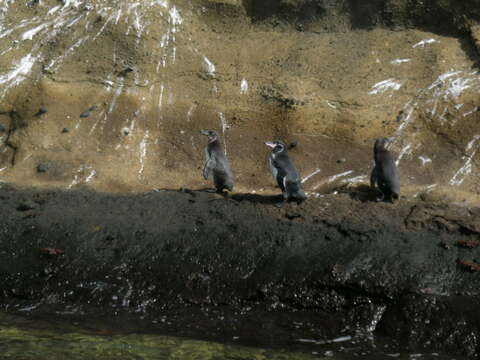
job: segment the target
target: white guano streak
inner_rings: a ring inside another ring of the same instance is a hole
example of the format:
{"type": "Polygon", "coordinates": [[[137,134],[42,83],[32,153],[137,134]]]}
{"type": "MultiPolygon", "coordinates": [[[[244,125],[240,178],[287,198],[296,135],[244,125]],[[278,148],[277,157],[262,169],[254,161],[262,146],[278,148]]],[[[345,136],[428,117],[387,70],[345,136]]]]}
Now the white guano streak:
{"type": "Polygon", "coordinates": [[[196,105],[194,104],[192,104],[189,109],[187,113],[187,122],[190,122],[193,114],[193,112],[195,109],[196,105]]]}
{"type": "Polygon", "coordinates": [[[63,8],[65,8],[71,6],[77,7],[82,4],[82,1],[80,0],[64,0],[64,4],[63,8]]]}
{"type": "Polygon", "coordinates": [[[9,87],[17,85],[24,80],[27,74],[29,74],[37,58],[29,54],[20,60],[18,64],[16,65],[14,69],[7,73],[0,76],[0,84],[7,84],[7,88],[4,91],[9,87]]]}
{"type": "Polygon", "coordinates": [[[395,134],[395,138],[396,137],[400,136],[403,131],[410,123],[413,119],[413,114],[415,107],[418,103],[412,103],[412,101],[410,101],[404,106],[403,110],[403,114],[406,114],[403,118],[395,134]]]}
{"type": "Polygon", "coordinates": [[[45,28],[49,26],[49,24],[45,23],[23,33],[21,39],[24,40],[32,40],[34,36],[45,28]]]}
{"type": "Polygon", "coordinates": [[[159,102],[158,101],[159,110],[163,109],[162,108],[163,98],[164,89],[164,87],[163,83],[160,87],[159,102]]]}
{"type": "MultiPolygon", "coordinates": [[[[452,185],[461,185],[469,174],[472,172],[473,166],[473,159],[476,154],[478,149],[474,149],[474,151],[469,155],[467,155],[467,159],[463,166],[456,172],[448,184],[452,185]]],[[[468,143],[466,149],[466,153],[472,150],[476,142],[480,139],[480,135],[475,135],[473,139],[468,143]]]]}
{"type": "Polygon", "coordinates": [[[480,135],[475,135],[473,139],[467,144],[466,150],[467,152],[470,151],[473,147],[475,143],[476,142],[480,139],[480,135]]]}
{"type": "Polygon", "coordinates": [[[121,94],[123,89],[124,84],[122,79],[120,83],[115,91],[114,95],[111,102],[108,110],[108,114],[110,114],[114,109],[118,98],[121,94]]]}
{"type": "Polygon", "coordinates": [[[183,22],[183,20],[179,12],[175,6],[174,6],[170,9],[169,14],[169,22],[172,27],[172,32],[175,33],[177,32],[177,26],[181,25],[183,22]]]}
{"type": "Polygon", "coordinates": [[[216,68],[214,64],[205,56],[203,58],[207,66],[207,71],[209,75],[214,76],[215,74],[216,68]]]}
{"type": "Polygon", "coordinates": [[[426,45],[431,44],[437,42],[437,40],[436,40],[432,38],[428,39],[425,39],[413,45],[412,48],[422,47],[423,49],[426,45]]]}
{"type": "Polygon", "coordinates": [[[392,78],[385,80],[378,83],[372,86],[372,89],[369,93],[370,95],[374,95],[378,94],[383,93],[389,90],[397,91],[398,90],[402,87],[403,83],[400,82],[393,78],[392,78]]]}
{"type": "Polygon", "coordinates": [[[88,183],[93,180],[93,179],[96,175],[96,171],[94,170],[93,170],[91,172],[85,180],[86,183],[88,183]]]}
{"type": "Polygon", "coordinates": [[[425,156],[419,156],[418,159],[422,162],[422,166],[425,166],[425,164],[432,162],[432,159],[429,158],[425,156]]]}
{"type": "Polygon", "coordinates": [[[304,183],[314,176],[321,172],[321,169],[317,168],[319,169],[317,169],[313,172],[305,177],[301,180],[301,183],[304,183]]]}
{"type": "Polygon", "coordinates": [[[353,173],[355,171],[351,170],[342,173],[331,176],[317,184],[313,187],[313,190],[315,190],[319,188],[321,186],[325,184],[328,184],[333,182],[339,178],[347,176],[353,173]]]}
{"type": "Polygon", "coordinates": [[[333,109],[337,109],[337,107],[328,100],[325,100],[325,101],[329,107],[333,109]]]}
{"type": "Polygon", "coordinates": [[[51,70],[55,65],[60,64],[64,61],[66,57],[68,57],[71,53],[85,42],[88,38],[88,36],[84,36],[86,37],[81,38],[74,44],[61,56],[51,61],[49,65],[45,69],[51,70]]]}
{"type": "Polygon", "coordinates": [[[355,177],[344,179],[340,182],[344,183],[348,183],[350,184],[362,182],[366,181],[368,178],[368,176],[366,175],[360,175],[355,177]]]}
{"type": "Polygon", "coordinates": [[[145,162],[147,151],[147,143],[149,136],[149,132],[150,131],[146,130],[145,135],[142,140],[139,146],[140,162],[140,166],[139,175],[142,175],[144,171],[145,166],[145,162]]]}
{"type": "Polygon", "coordinates": [[[350,170],[336,175],[330,176],[332,177],[327,178],[327,183],[330,183],[336,180],[341,177],[343,177],[349,175],[353,173],[353,170],[350,170]]]}
{"type": "Polygon", "coordinates": [[[390,64],[394,65],[398,65],[403,63],[407,63],[411,61],[411,59],[395,59],[390,62],[390,64]]]}
{"type": "Polygon", "coordinates": [[[107,25],[114,19],[115,15],[116,14],[111,14],[100,29],[95,35],[92,39],[92,42],[96,40],[103,32],[107,25]]]}
{"type": "Polygon", "coordinates": [[[476,151],[470,156],[468,156],[467,160],[463,166],[458,170],[452,178],[449,183],[451,185],[456,185],[458,186],[462,184],[466,178],[472,171],[472,165],[473,157],[476,153],[476,151]]]}
{"type": "Polygon", "coordinates": [[[227,155],[227,151],[225,135],[228,125],[226,121],[225,116],[222,112],[219,112],[220,122],[221,120],[223,143],[224,141],[224,149],[225,155],[227,155]]]}
{"type": "Polygon", "coordinates": [[[246,79],[244,77],[241,82],[240,89],[240,93],[242,94],[246,94],[248,91],[248,83],[246,79]]]}
{"type": "Polygon", "coordinates": [[[397,167],[402,159],[405,155],[411,153],[411,144],[408,144],[402,149],[398,158],[395,163],[396,163],[397,167]]]}
{"type": "Polygon", "coordinates": [[[445,96],[451,95],[453,97],[458,98],[465,90],[469,89],[472,85],[472,79],[458,78],[454,80],[450,83],[450,85],[446,91],[445,96]]]}
{"type": "Polygon", "coordinates": [[[167,0],[154,0],[153,3],[155,5],[159,5],[165,8],[168,8],[168,4],[167,0]]]}

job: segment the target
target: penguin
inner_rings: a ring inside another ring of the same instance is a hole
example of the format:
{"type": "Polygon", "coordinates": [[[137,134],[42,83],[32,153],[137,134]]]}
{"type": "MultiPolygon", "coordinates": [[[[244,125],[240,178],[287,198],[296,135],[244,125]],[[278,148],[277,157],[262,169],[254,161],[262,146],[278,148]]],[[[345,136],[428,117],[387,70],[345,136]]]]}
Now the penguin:
{"type": "Polygon", "coordinates": [[[225,155],[217,133],[211,130],[201,130],[201,134],[208,136],[208,143],[204,150],[205,154],[205,162],[203,172],[204,179],[208,179],[211,173],[213,174],[213,178],[216,189],[217,192],[222,193],[224,189],[231,191],[233,190],[234,182],[233,174],[228,160],[225,155]]]}
{"type": "Polygon", "coordinates": [[[265,142],[266,145],[272,148],[272,151],[268,159],[268,163],[273,176],[276,180],[282,192],[283,198],[283,202],[293,200],[299,204],[307,198],[302,188],[300,177],[295,167],[289,157],[287,147],[284,142],[276,140],[272,142],[265,142]]]}
{"type": "Polygon", "coordinates": [[[399,172],[392,154],[386,149],[386,145],[389,141],[389,139],[383,137],[376,139],[374,146],[374,155],[375,165],[372,171],[370,181],[371,187],[375,189],[375,183],[383,195],[377,201],[389,201],[393,203],[394,199],[399,199],[400,193],[400,187],[399,172]]]}

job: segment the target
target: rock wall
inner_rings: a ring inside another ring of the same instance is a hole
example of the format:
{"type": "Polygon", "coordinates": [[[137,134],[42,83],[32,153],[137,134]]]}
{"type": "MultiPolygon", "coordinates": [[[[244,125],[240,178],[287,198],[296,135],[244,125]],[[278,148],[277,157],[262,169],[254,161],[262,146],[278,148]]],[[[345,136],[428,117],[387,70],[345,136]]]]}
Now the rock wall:
{"type": "Polygon", "coordinates": [[[268,152],[262,141],[280,138],[300,144],[291,153],[305,181],[304,185],[311,195],[367,181],[372,165],[372,140],[381,135],[394,136],[404,192],[409,196],[424,192],[478,192],[477,153],[480,138],[479,103],[480,76],[476,71],[479,9],[477,2],[434,1],[427,4],[407,1],[283,1],[229,0],[193,1],[179,0],[119,1],[45,0],[28,2],[9,0],[0,5],[0,152],[0,179],[23,186],[90,187],[104,191],[141,191],[155,188],[204,187],[210,185],[200,177],[205,139],[198,133],[201,128],[214,128],[221,133],[237,179],[237,191],[277,192],[264,162],[268,152]]]}

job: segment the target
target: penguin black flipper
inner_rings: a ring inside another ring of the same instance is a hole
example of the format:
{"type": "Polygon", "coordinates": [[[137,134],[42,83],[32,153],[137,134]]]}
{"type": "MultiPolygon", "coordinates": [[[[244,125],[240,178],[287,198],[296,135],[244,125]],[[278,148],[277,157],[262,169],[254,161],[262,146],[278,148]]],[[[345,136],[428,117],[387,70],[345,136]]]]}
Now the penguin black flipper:
{"type": "Polygon", "coordinates": [[[377,181],[376,166],[374,166],[371,173],[370,180],[370,186],[373,190],[374,189],[377,181]]]}

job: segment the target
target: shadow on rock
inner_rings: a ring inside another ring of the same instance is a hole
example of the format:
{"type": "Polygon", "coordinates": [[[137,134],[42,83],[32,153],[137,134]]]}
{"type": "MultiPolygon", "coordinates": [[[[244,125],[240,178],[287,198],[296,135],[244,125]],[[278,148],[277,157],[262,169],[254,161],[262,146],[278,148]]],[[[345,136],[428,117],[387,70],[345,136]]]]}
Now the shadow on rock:
{"type": "Polygon", "coordinates": [[[363,202],[376,202],[377,198],[380,194],[376,189],[372,189],[370,186],[363,184],[353,186],[346,186],[335,190],[341,193],[346,194],[353,200],[357,200],[363,202]]]}
{"type": "Polygon", "coordinates": [[[240,202],[242,201],[246,201],[254,203],[263,204],[277,204],[283,200],[283,197],[280,195],[263,195],[248,193],[236,193],[238,194],[233,194],[231,197],[232,199],[240,202]]]}

